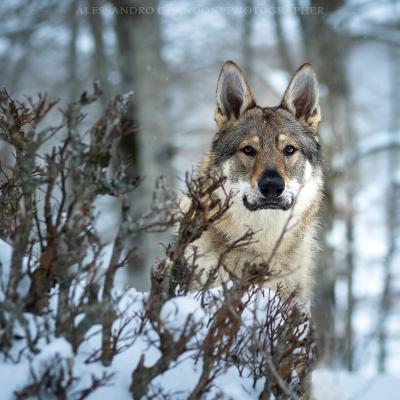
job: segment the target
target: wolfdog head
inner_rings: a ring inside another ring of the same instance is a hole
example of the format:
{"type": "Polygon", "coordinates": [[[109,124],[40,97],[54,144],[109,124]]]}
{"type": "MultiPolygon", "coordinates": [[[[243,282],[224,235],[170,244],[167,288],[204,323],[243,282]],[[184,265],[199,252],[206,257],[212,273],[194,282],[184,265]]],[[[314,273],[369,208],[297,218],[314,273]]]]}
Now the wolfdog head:
{"type": "Polygon", "coordinates": [[[320,117],[318,82],[313,68],[308,64],[302,65],[291,79],[280,104],[274,107],[261,107],[255,104],[250,88],[238,66],[230,60],[223,65],[218,82],[216,95],[217,101],[215,114],[218,130],[212,143],[209,161],[209,166],[222,172],[227,178],[229,188],[238,192],[245,208],[251,211],[265,209],[288,210],[300,199],[302,203],[302,208],[308,208],[320,191],[322,180],[321,156],[317,130],[320,117]],[[299,191],[306,191],[301,197],[299,191]]]}

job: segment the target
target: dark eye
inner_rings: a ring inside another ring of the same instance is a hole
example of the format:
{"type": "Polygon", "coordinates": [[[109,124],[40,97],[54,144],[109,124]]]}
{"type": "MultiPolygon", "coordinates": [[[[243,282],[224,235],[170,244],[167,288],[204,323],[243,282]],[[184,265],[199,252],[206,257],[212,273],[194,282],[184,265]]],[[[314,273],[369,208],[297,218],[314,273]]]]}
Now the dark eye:
{"type": "Polygon", "coordinates": [[[253,157],[256,155],[256,151],[252,146],[248,145],[246,145],[243,149],[242,147],[242,151],[245,155],[253,157]]]}
{"type": "Polygon", "coordinates": [[[289,145],[285,146],[285,147],[283,151],[285,155],[289,156],[295,153],[297,149],[293,146],[292,145],[289,145]]]}

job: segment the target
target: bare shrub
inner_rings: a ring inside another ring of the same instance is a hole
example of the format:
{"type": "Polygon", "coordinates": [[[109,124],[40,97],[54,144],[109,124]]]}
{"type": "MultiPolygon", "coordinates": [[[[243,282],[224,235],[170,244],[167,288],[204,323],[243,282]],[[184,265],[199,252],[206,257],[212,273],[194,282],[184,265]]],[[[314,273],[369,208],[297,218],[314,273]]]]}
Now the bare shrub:
{"type": "MultiPolygon", "coordinates": [[[[82,132],[83,110],[101,95],[96,84],[92,94],[85,93],[65,110],[58,125],[45,128],[48,115],[55,112],[56,101],[48,101],[45,96],[20,102],[11,99],[4,90],[0,96],[0,138],[12,146],[14,162],[12,166],[0,166],[0,239],[10,247],[10,260],[1,264],[0,295],[0,358],[4,365],[29,363],[30,371],[14,398],[47,397],[81,399],[113,382],[116,357],[141,345],[142,350],[131,374],[130,394],[134,398],[174,398],[174,394],[159,383],[165,375],[190,359],[198,371],[184,396],[190,399],[200,399],[207,395],[218,396],[217,379],[227,373],[251,379],[255,388],[261,382],[260,398],[308,398],[308,379],[313,359],[313,343],[308,315],[296,307],[294,296],[284,299],[279,289],[274,293],[261,287],[270,274],[269,261],[262,265],[244,265],[241,279],[230,273],[231,282],[210,290],[213,276],[197,292],[190,292],[191,285],[202,271],[195,254],[189,258],[185,256],[188,246],[222,218],[231,205],[232,194],[227,192],[222,200],[214,193],[223,190],[224,177],[185,175],[185,190],[189,203],[185,208],[161,178],[157,185],[152,203],[139,219],[132,219],[127,195],[140,186],[141,178],[129,179],[124,172],[124,164],[115,170],[110,167],[113,145],[124,135],[123,116],[128,106],[130,95],[116,96],[92,128],[82,132]],[[159,232],[178,226],[175,240],[165,247],[165,257],[155,262],[151,275],[151,290],[147,295],[115,287],[115,276],[135,255],[135,248],[126,246],[126,239],[144,232],[159,232]],[[95,229],[97,216],[94,204],[97,198],[105,195],[111,196],[119,201],[121,220],[113,244],[105,244],[95,229]],[[56,351],[43,363],[37,359],[56,338],[62,338],[71,348],[71,353],[62,357],[56,351]],[[79,363],[91,366],[90,379],[81,377],[75,368],[79,363]],[[149,366],[143,346],[157,350],[159,355],[149,366]],[[43,146],[56,136],[61,139],[44,154],[43,146]]],[[[225,255],[253,242],[253,232],[249,231],[228,246],[215,269],[227,268],[225,255]]]]}

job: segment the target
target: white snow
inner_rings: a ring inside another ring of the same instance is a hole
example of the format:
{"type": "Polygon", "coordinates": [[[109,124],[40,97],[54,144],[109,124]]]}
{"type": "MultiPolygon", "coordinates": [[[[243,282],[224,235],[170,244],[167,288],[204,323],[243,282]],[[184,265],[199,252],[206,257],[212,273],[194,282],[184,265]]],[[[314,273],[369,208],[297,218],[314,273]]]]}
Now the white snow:
{"type": "MultiPolygon", "coordinates": [[[[0,259],[1,277],[2,277],[1,281],[5,284],[8,282],[9,278],[10,269],[12,253],[12,247],[2,240],[0,240],[0,259]]],[[[2,290],[0,290],[0,301],[4,301],[4,294],[2,290]]]]}
{"type": "MultiPolygon", "coordinates": [[[[77,354],[73,354],[71,345],[66,339],[52,335],[46,340],[41,340],[39,353],[33,354],[25,350],[17,363],[0,357],[0,387],[3,399],[12,399],[16,390],[21,389],[32,380],[32,371],[37,375],[50,365],[64,372],[71,366],[73,375],[78,380],[73,388],[75,393],[89,385],[92,376],[98,376],[107,371],[115,374],[108,385],[98,389],[88,397],[92,400],[111,398],[122,400],[132,399],[129,390],[131,383],[131,375],[143,353],[145,357],[145,366],[152,366],[160,356],[158,348],[158,337],[149,323],[139,332],[140,315],[148,295],[131,288],[119,301],[118,308],[124,315],[113,325],[116,330],[124,317],[133,317],[125,329],[126,336],[136,339],[126,342],[127,348],[115,357],[110,367],[106,368],[99,362],[85,363],[88,357],[101,346],[101,326],[95,325],[87,332],[85,341],[80,345],[77,354]]],[[[352,399],[369,400],[381,398],[395,399],[400,386],[400,379],[396,377],[351,375],[342,371],[332,371],[320,369],[314,373],[313,384],[316,400],[341,400],[352,399]]],[[[194,344],[205,337],[210,320],[210,312],[215,305],[215,300],[221,296],[221,288],[215,288],[203,300],[208,310],[203,308],[200,300],[194,294],[172,298],[163,305],[160,316],[165,328],[173,335],[174,340],[178,341],[182,334],[191,334],[191,328],[196,327],[197,334],[190,343],[194,344]]],[[[192,349],[184,353],[169,370],[154,380],[149,393],[170,393],[172,399],[185,399],[196,383],[201,373],[202,365],[201,358],[196,361],[196,351],[192,349]]],[[[257,399],[263,387],[264,380],[260,379],[253,388],[253,381],[246,370],[240,375],[235,367],[222,368],[222,372],[216,379],[211,391],[203,399],[215,398],[239,400],[257,399]]],[[[272,291],[266,290],[257,294],[248,304],[243,315],[243,323],[244,329],[255,324],[263,324],[270,313],[275,313],[278,299],[272,291]]],[[[29,314],[25,314],[28,330],[33,337],[44,325],[44,317],[35,317],[29,314]]],[[[5,271],[9,266],[11,255],[11,247],[0,240],[0,257],[5,271]]],[[[14,333],[23,338],[28,331],[18,324],[14,333]]],[[[12,353],[15,357],[21,349],[22,340],[17,340],[12,353]]],[[[243,300],[248,300],[248,294],[243,300]]]]}
{"type": "Polygon", "coordinates": [[[196,327],[199,329],[206,324],[206,315],[203,309],[199,307],[199,303],[192,296],[180,296],[167,301],[162,307],[160,315],[165,327],[173,336],[175,341],[178,341],[182,334],[187,334],[196,327]]]}
{"type": "Polygon", "coordinates": [[[313,389],[316,400],[360,400],[397,399],[399,395],[400,385],[400,378],[383,375],[371,376],[367,376],[355,373],[351,374],[345,371],[334,371],[323,369],[317,369],[313,375],[313,389]]]}

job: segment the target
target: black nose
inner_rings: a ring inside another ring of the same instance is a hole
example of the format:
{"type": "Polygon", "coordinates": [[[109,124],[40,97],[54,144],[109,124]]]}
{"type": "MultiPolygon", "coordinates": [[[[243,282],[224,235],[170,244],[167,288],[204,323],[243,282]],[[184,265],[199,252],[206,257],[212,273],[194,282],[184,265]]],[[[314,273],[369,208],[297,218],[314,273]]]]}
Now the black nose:
{"type": "Polygon", "coordinates": [[[262,177],[258,183],[259,190],[263,196],[267,198],[274,199],[278,197],[284,192],[285,184],[281,176],[276,172],[268,172],[262,177]]]}

